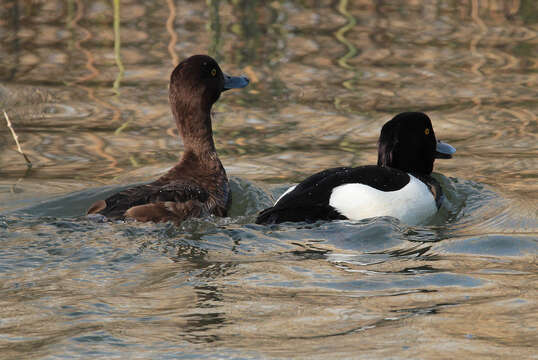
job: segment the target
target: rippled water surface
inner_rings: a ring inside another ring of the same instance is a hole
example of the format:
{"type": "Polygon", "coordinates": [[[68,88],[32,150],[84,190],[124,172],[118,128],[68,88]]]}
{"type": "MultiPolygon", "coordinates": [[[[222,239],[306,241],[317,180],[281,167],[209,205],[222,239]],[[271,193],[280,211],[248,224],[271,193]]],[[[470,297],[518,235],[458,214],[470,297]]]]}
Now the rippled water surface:
{"type": "Polygon", "coordinates": [[[170,358],[362,358],[367,359],[536,358],[538,339],[538,180],[538,51],[538,6],[535,0],[445,1],[255,1],[245,0],[171,1],[7,1],[0,6],[0,110],[5,110],[32,167],[28,168],[1,113],[0,132],[0,359],[121,358],[165,359],[170,358]],[[438,137],[458,148],[455,158],[436,162],[435,172],[447,195],[441,211],[428,226],[410,227],[391,218],[262,226],[254,224],[255,215],[294,182],[327,167],[376,163],[376,139],[383,123],[405,109],[429,113],[438,137]],[[107,222],[84,218],[85,210],[94,200],[132,184],[153,180],[174,164],[183,149],[170,114],[167,96],[168,76],[179,60],[198,52],[216,57],[225,72],[250,76],[248,88],[226,92],[214,108],[213,126],[218,153],[231,179],[234,199],[229,218],[190,219],[181,225],[107,222]]]}

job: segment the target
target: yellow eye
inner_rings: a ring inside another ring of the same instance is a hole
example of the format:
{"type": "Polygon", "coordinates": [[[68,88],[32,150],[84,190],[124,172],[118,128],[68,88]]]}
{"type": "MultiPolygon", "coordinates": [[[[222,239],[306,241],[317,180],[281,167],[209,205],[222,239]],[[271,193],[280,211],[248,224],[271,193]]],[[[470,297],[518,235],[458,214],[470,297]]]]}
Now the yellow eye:
{"type": "Polygon", "coordinates": [[[217,71],[214,67],[211,71],[211,75],[214,76],[216,76],[217,72],[217,71]]]}
{"type": "Polygon", "coordinates": [[[424,132],[426,134],[424,135],[429,135],[430,131],[429,127],[428,129],[427,127],[424,132]]]}

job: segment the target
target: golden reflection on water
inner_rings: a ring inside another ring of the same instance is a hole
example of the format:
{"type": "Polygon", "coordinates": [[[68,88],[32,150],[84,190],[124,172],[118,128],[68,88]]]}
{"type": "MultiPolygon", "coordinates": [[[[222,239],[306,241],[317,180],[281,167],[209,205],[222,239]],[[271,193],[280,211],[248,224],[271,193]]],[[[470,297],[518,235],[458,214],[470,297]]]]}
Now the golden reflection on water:
{"type": "MultiPolygon", "coordinates": [[[[393,4],[339,1],[335,7],[319,3],[300,6],[276,2],[268,7],[215,1],[179,7],[171,1],[164,7],[124,1],[115,20],[109,2],[67,2],[10,3],[5,12],[2,105],[9,112],[40,172],[47,171],[52,177],[65,164],[61,157],[82,157],[104,178],[177,154],[174,146],[163,150],[158,139],[174,133],[165,93],[169,72],[178,60],[196,52],[209,52],[221,59],[226,72],[245,72],[257,79],[247,91],[224,94],[221,101],[222,112],[215,117],[217,140],[224,161],[232,154],[241,155],[241,159],[268,157],[261,176],[253,179],[278,178],[296,180],[296,174],[305,174],[333,164],[333,158],[324,156],[327,149],[353,152],[354,165],[374,160],[373,146],[381,124],[398,111],[413,109],[427,111],[432,117],[439,137],[455,142],[459,150],[457,161],[438,163],[437,171],[497,186],[527,196],[536,194],[536,59],[535,55],[536,31],[526,24],[533,7],[526,2],[465,3],[420,5],[413,2],[393,4]],[[60,136],[51,138],[56,131],[74,127],[87,147],[70,154],[60,136]],[[270,151],[300,153],[306,148],[315,153],[318,161],[284,164],[270,151]],[[127,155],[123,146],[139,134],[146,140],[131,144],[127,155]],[[162,157],[149,159],[146,152],[165,152],[162,157]],[[151,129],[160,129],[161,136],[150,136],[151,129]],[[244,16],[247,12],[255,13],[258,17],[244,16]],[[124,156],[139,160],[126,162],[124,156]]],[[[3,174],[20,176],[21,163],[10,145],[9,133],[4,132],[3,174]]]]}
{"type": "MultiPolygon", "coordinates": [[[[464,221],[452,232],[462,237],[488,232],[536,235],[538,179],[538,75],[536,7],[535,0],[455,1],[288,1],[259,2],[247,0],[229,1],[9,1],[0,8],[0,110],[7,110],[24,148],[35,166],[28,172],[4,122],[0,120],[0,211],[18,206],[18,202],[108,184],[124,184],[152,179],[175,163],[181,150],[168,105],[167,87],[170,71],[181,59],[196,53],[208,53],[218,59],[225,73],[246,73],[252,80],[247,89],[225,92],[214,108],[214,133],[219,154],[229,174],[266,185],[294,182],[325,167],[376,163],[376,141],[382,124],[401,110],[426,111],[432,119],[437,136],[459,149],[453,160],[436,162],[436,171],[450,177],[485,184],[500,196],[502,204],[479,209],[480,224],[464,221]]],[[[122,277],[85,282],[76,265],[45,274],[28,272],[16,279],[3,281],[3,288],[34,281],[34,288],[8,293],[1,331],[13,337],[39,337],[45,332],[53,340],[101,330],[157,346],[163,341],[186,341],[203,349],[210,341],[227,348],[250,350],[276,357],[294,357],[301,348],[314,357],[350,357],[359,352],[382,358],[399,353],[408,358],[442,358],[448,352],[486,358],[493,353],[500,357],[534,357],[536,314],[536,256],[496,257],[447,254],[440,243],[425,257],[360,266],[307,259],[298,262],[252,257],[248,262],[202,256],[205,265],[163,259],[134,267],[122,277]],[[484,282],[475,288],[423,286],[428,292],[339,290],[318,286],[309,276],[350,281],[434,264],[438,271],[471,276],[484,282]],[[124,314],[113,313],[107,322],[70,325],[68,311],[58,315],[31,302],[47,296],[69,306],[95,311],[87,299],[96,298],[112,307],[123,304],[124,314]],[[211,286],[191,284],[186,277],[194,265],[201,267],[195,279],[207,278],[211,286]],[[310,288],[281,285],[278,280],[313,283],[310,288]]],[[[106,249],[112,236],[114,246],[131,249],[133,242],[105,228],[89,236],[89,247],[106,249]]],[[[25,350],[14,341],[0,343],[5,356],[17,357],[25,350]]],[[[39,355],[48,355],[38,340],[31,342],[39,355]]],[[[42,224],[26,231],[32,233],[52,231],[42,224]]]]}

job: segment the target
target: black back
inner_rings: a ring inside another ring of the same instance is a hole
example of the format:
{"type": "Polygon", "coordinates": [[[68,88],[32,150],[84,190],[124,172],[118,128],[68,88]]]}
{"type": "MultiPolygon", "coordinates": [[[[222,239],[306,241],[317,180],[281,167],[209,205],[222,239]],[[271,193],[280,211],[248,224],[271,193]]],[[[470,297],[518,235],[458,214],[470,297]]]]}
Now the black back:
{"type": "Polygon", "coordinates": [[[303,221],[310,222],[320,220],[326,220],[347,219],[329,205],[329,200],[333,189],[338,186],[351,183],[361,183],[382,191],[396,191],[408,184],[410,179],[408,174],[397,169],[370,165],[353,168],[343,167],[328,169],[312,175],[296,186],[294,190],[282,197],[273,207],[266,209],[260,213],[256,220],[257,224],[276,223],[287,221],[303,221]]]}

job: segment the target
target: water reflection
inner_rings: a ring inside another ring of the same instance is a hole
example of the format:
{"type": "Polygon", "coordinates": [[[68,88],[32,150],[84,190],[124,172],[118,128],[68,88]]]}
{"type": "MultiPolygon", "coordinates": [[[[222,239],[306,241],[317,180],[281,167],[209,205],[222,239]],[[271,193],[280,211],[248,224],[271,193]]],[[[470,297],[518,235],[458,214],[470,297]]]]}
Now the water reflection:
{"type": "MultiPolygon", "coordinates": [[[[302,152],[305,145],[321,134],[327,134],[311,145],[313,149],[346,149],[348,143],[357,144],[361,158],[351,159],[358,163],[368,160],[364,145],[373,143],[375,136],[369,137],[389,115],[412,106],[431,112],[437,127],[442,126],[447,138],[461,142],[473,138],[484,156],[492,156],[492,138],[511,139],[510,148],[528,145],[536,140],[532,125],[536,120],[533,111],[526,106],[536,98],[525,69],[533,69],[535,61],[531,53],[511,52],[517,48],[507,44],[531,41],[537,35],[517,22],[515,15],[526,9],[526,3],[519,8],[513,4],[491,9],[472,1],[467,7],[439,3],[434,6],[398,6],[382,5],[360,7],[342,0],[333,8],[320,4],[305,4],[304,8],[287,4],[270,7],[268,12],[252,2],[210,2],[210,6],[193,5],[188,19],[179,19],[175,25],[191,36],[203,36],[203,25],[208,22],[215,54],[246,69],[259,79],[252,90],[256,96],[244,95],[246,102],[255,105],[247,111],[241,98],[228,100],[222,109],[235,114],[218,119],[219,148],[228,153],[249,154],[258,159],[263,150],[286,144],[286,148],[302,152]],[[419,18],[428,18],[427,30],[405,28],[419,18]],[[255,133],[222,132],[228,129],[250,128],[253,120],[255,133]],[[513,118],[513,126],[496,126],[508,116],[513,118]],[[302,104],[315,111],[302,115],[303,110],[290,104],[302,104]],[[469,39],[476,26],[487,30],[469,39]],[[289,27],[287,32],[278,31],[284,20],[289,27]],[[333,62],[326,54],[339,54],[344,54],[333,62]],[[228,28],[235,16],[243,20],[228,28]],[[286,52],[269,46],[281,43],[286,52]],[[317,16],[321,10],[330,14],[326,18],[317,16]],[[250,143],[259,145],[260,150],[247,148],[250,143]],[[294,114],[292,123],[287,118],[288,114],[294,114]],[[202,20],[208,11],[210,20],[202,20]],[[319,29],[310,36],[312,27],[319,29]],[[358,124],[370,125],[355,129],[358,124]],[[272,113],[267,120],[268,107],[272,113]]],[[[129,149],[129,161],[125,162],[125,143],[142,130],[145,135],[155,126],[173,135],[165,97],[168,72],[178,59],[197,50],[188,42],[174,40],[178,34],[167,16],[168,32],[158,34],[147,21],[164,13],[150,6],[133,3],[124,5],[121,26],[129,30],[120,53],[112,47],[120,43],[113,30],[110,4],[69,2],[66,10],[62,4],[53,2],[42,9],[36,4],[21,12],[26,14],[40,10],[51,31],[65,27],[62,18],[49,15],[67,11],[67,28],[71,30],[71,44],[60,63],[35,60],[18,67],[17,83],[40,84],[48,99],[44,101],[31,94],[13,94],[7,97],[6,105],[21,128],[30,149],[43,140],[43,134],[25,133],[44,124],[42,116],[54,108],[46,124],[57,128],[64,123],[61,107],[69,106],[69,124],[78,117],[77,127],[82,131],[105,130],[94,139],[95,151],[83,151],[80,156],[99,165],[102,178],[119,173],[147,159],[146,151],[164,151],[157,141],[148,142],[146,136],[137,140],[136,145],[146,141],[146,146],[129,149]],[[121,53],[126,71],[121,90],[124,94],[112,102],[106,88],[113,90],[121,72],[116,62],[121,53]],[[29,95],[37,101],[33,108],[12,106],[10,98],[28,100],[29,95]],[[156,85],[132,98],[133,89],[142,82],[156,85]],[[162,61],[153,54],[161,48],[163,56],[172,56],[165,67],[156,65],[162,61]],[[162,39],[164,35],[169,38],[150,47],[147,39],[162,39]],[[99,27],[103,31],[89,30],[88,24],[99,27]],[[60,91],[65,83],[70,84],[69,91],[60,91]],[[103,52],[102,43],[108,44],[108,54],[103,52]],[[73,104],[75,98],[85,99],[73,104]],[[113,128],[115,136],[108,135],[113,128]]],[[[49,32],[40,31],[45,38],[30,39],[16,30],[13,41],[26,44],[18,51],[7,51],[16,57],[14,64],[37,50],[45,52],[62,43],[63,37],[48,39],[49,32]]],[[[10,25],[16,27],[22,20],[33,35],[40,22],[32,22],[35,17],[21,16],[20,3],[14,2],[11,7],[10,25]]],[[[513,164],[502,180],[507,185],[514,175],[527,170],[528,164],[513,164]]],[[[484,166],[482,158],[468,160],[473,167],[484,166]]],[[[495,183],[489,175],[473,179],[488,183],[495,183]]],[[[15,154],[8,153],[7,163],[17,164],[15,154]]],[[[533,184],[522,180],[520,191],[533,184]]],[[[172,2],[168,7],[169,14],[177,12],[172,2]]],[[[38,163],[50,163],[36,154],[38,163]]],[[[61,147],[62,138],[51,142],[61,147]]],[[[61,164],[54,160],[51,171],[61,164]]],[[[310,172],[310,168],[299,168],[302,173],[310,172]]],[[[270,163],[279,164],[273,155],[270,163]]],[[[512,153],[503,153],[503,161],[512,153]]]]}
{"type": "Polygon", "coordinates": [[[0,120],[0,277],[2,301],[0,350],[5,357],[184,357],[255,358],[399,357],[412,358],[489,356],[530,358],[534,353],[537,214],[536,205],[537,179],[536,2],[531,0],[396,2],[368,1],[259,1],[227,0],[146,2],[142,1],[6,1],[0,10],[0,110],[6,110],[34,167],[28,171],[4,122],[0,120]],[[390,218],[266,227],[252,224],[257,211],[269,205],[290,184],[324,168],[376,163],[376,139],[382,124],[402,110],[427,111],[439,137],[459,148],[455,160],[435,165],[447,199],[432,225],[411,228],[390,218]],[[233,73],[244,73],[252,79],[249,90],[220,100],[213,118],[216,144],[221,159],[232,179],[234,202],[228,219],[194,219],[181,225],[95,222],[82,217],[88,204],[120,188],[153,179],[175,164],[182,148],[169,111],[167,88],[170,71],[180,60],[195,53],[209,53],[233,73]]]}

